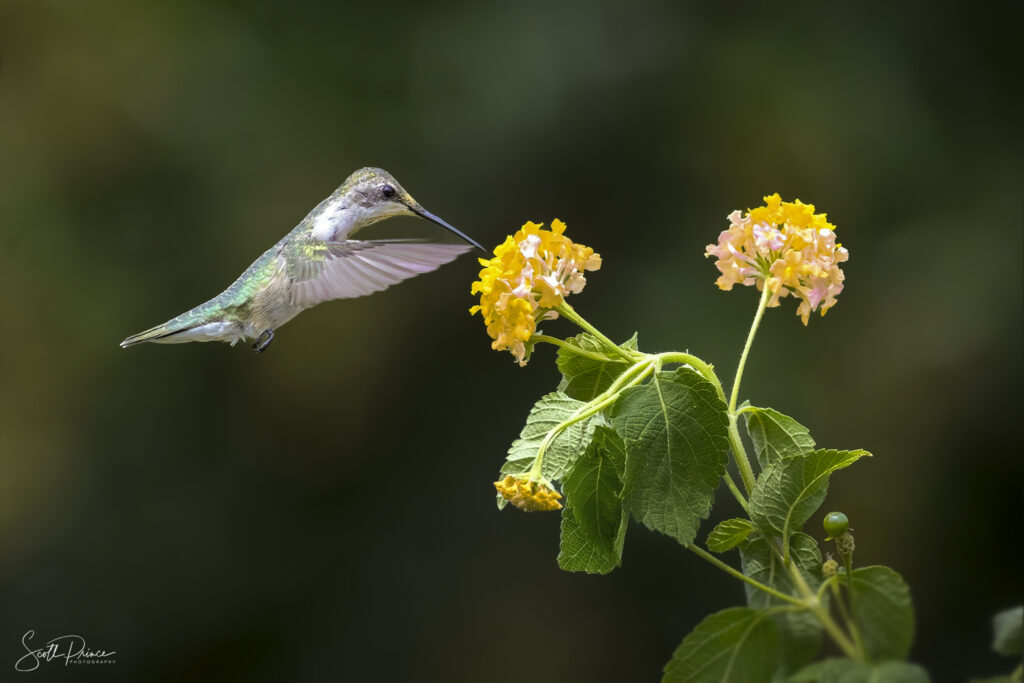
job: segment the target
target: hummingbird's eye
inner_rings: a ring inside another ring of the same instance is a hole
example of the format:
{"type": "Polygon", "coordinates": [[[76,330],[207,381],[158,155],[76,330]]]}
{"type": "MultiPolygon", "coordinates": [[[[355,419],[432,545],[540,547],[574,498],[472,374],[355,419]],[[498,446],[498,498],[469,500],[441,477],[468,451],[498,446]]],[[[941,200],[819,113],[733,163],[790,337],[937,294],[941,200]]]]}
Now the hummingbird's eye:
{"type": "Polygon", "coordinates": [[[382,195],[386,199],[390,199],[394,197],[397,191],[389,184],[385,184],[380,187],[380,191],[382,195]]]}

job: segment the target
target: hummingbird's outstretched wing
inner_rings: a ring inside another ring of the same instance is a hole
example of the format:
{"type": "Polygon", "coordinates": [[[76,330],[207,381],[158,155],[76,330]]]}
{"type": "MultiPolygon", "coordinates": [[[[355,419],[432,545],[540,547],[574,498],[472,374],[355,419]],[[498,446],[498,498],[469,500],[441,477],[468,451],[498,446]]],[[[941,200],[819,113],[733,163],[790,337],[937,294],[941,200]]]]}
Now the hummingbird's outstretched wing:
{"type": "Polygon", "coordinates": [[[288,245],[285,255],[288,265],[287,274],[292,280],[291,296],[293,304],[305,308],[333,299],[359,297],[380,291],[403,280],[432,271],[474,247],[466,244],[444,244],[399,240],[325,242],[313,240],[298,240],[288,245]]]}

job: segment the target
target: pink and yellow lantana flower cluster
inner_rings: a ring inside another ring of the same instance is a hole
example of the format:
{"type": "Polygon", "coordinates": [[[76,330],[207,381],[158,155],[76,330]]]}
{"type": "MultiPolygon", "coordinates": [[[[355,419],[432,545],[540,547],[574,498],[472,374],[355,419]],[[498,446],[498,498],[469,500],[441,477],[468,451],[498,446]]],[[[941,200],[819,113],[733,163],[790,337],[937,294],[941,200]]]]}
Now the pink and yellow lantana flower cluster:
{"type": "Polygon", "coordinates": [[[844,276],[838,265],[848,260],[848,251],[837,242],[833,225],[826,220],[826,214],[816,214],[814,205],[800,202],[784,202],[777,193],[764,197],[765,205],[749,210],[745,215],[737,210],[729,215],[730,227],[721,233],[717,244],[707,245],[705,256],[717,256],[716,266],[722,274],[715,283],[723,290],[730,290],[734,284],[756,285],[759,291],[769,289],[770,297],[767,307],[779,306],[779,300],[791,294],[801,300],[797,312],[806,326],[811,312],[819,310],[823,316],[836,302],[836,297],[842,291],[844,276]]]}
{"type": "Polygon", "coordinates": [[[543,224],[529,222],[495,249],[493,259],[479,259],[482,266],[478,280],[472,284],[471,294],[480,294],[480,304],[472,307],[470,314],[481,312],[494,350],[509,350],[521,366],[526,365],[526,345],[540,320],[557,318],[555,310],[569,293],[579,293],[587,283],[583,272],[600,269],[601,258],[593,249],[573,242],[564,235],[565,223],[555,218],[549,230],[543,229],[543,224]]]}

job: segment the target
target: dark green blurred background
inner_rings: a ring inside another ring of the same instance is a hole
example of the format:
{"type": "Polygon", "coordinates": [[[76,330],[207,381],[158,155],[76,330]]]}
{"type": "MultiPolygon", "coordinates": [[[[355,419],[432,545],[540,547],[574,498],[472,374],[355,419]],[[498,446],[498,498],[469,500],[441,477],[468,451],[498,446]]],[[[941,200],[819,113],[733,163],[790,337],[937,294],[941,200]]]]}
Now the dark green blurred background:
{"type": "MultiPolygon", "coordinates": [[[[573,305],[606,333],[622,339],[638,329],[644,350],[690,349],[731,377],[757,298],[753,289],[721,293],[703,249],[726,226],[725,215],[776,191],[827,210],[851,256],[839,306],[803,329],[791,300],[767,316],[745,377],[743,396],[807,423],[821,446],[869,448],[876,456],[835,477],[826,507],[847,512],[857,533],[859,563],[890,563],[910,581],[919,617],[913,657],[950,682],[1010,668],[988,652],[990,615],[1021,599],[1021,77],[1016,65],[1019,22],[982,3],[907,5],[814,4],[801,8],[688,7],[668,2],[600,3],[286,3],[4,0],[0,8],[0,204],[2,339],[0,346],[0,679],[9,680],[26,629],[44,639],[72,632],[118,654],[114,666],[35,671],[59,679],[203,680],[598,681],[656,680],[677,643],[706,613],[741,602],[741,587],[662,536],[632,526],[622,569],[607,577],[564,574],[557,568],[558,516],[495,511],[492,481],[532,402],[558,381],[547,347],[523,370],[492,350],[467,290],[478,269],[470,258],[371,298],[323,304],[284,327],[266,355],[217,343],[118,349],[118,341],[215,295],[358,166],[379,165],[393,172],[422,204],[486,244],[495,244],[526,220],[566,219],[571,237],[598,249],[605,263],[573,305]]],[[[416,225],[401,218],[373,230],[380,236],[416,225]]],[[[717,519],[734,512],[722,487],[717,519]]],[[[563,321],[545,331],[573,334],[563,321]]]]}

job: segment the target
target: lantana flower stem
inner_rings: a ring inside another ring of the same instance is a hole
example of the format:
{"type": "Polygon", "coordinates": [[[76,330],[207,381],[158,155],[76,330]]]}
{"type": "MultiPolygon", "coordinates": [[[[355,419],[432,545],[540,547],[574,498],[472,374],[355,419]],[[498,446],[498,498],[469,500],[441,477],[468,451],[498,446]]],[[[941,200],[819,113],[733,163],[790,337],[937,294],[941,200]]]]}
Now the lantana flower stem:
{"type": "MultiPolygon", "coordinates": [[[[847,590],[847,595],[849,602],[851,615],[854,609],[855,592],[853,582],[852,550],[848,552],[840,552],[844,565],[847,590]]],[[[864,652],[864,645],[857,622],[849,615],[845,614],[845,609],[843,615],[846,620],[857,647],[860,651],[864,652]]],[[[842,609],[843,605],[842,600],[837,595],[837,601],[842,609]]],[[[837,546],[840,545],[837,539],[837,546]]],[[[836,589],[838,594],[838,585],[836,589]]]]}
{"type": "Polygon", "coordinates": [[[805,609],[807,606],[805,602],[799,599],[772,588],[746,575],[718,559],[698,546],[694,545],[687,545],[686,548],[715,566],[736,578],[768,594],[805,609]]]}
{"type": "Polygon", "coordinates": [[[569,427],[598,413],[616,401],[622,390],[640,383],[650,374],[656,370],[657,364],[653,358],[636,363],[617,378],[607,390],[576,411],[568,418],[557,425],[548,433],[540,445],[527,478],[536,481],[541,480],[543,475],[543,458],[546,451],[556,436],[569,427]]]}
{"type": "Polygon", "coordinates": [[[599,340],[610,350],[616,353],[630,363],[635,363],[638,359],[615,343],[594,327],[578,314],[573,307],[563,300],[555,309],[562,315],[599,340]]]}
{"type": "Polygon", "coordinates": [[[738,428],[738,416],[736,409],[740,385],[747,358],[763,315],[768,303],[771,292],[766,285],[762,290],[762,294],[743,350],[741,355],[732,387],[728,408],[729,426],[729,439],[736,463],[748,495],[752,492],[755,482],[754,477],[746,451],[741,439],[738,428]]]}
{"type": "Polygon", "coordinates": [[[806,605],[830,635],[835,643],[847,656],[855,661],[864,662],[865,656],[842,630],[823,606],[815,593],[811,591],[796,562],[791,562],[788,567],[790,575],[798,591],[804,599],[806,605]]]}
{"type": "Polygon", "coordinates": [[[735,413],[736,405],[738,398],[740,384],[746,361],[764,312],[767,306],[771,293],[769,288],[766,285],[762,290],[760,301],[743,350],[740,358],[732,388],[729,404],[729,409],[730,413],[735,413]]]}
{"type": "Polygon", "coordinates": [[[848,629],[853,637],[854,643],[858,651],[863,652],[864,648],[856,623],[851,616],[851,612],[847,608],[838,582],[831,582],[831,591],[833,596],[833,600],[837,606],[841,617],[846,623],[848,629]]]}
{"type": "Polygon", "coordinates": [[[728,416],[729,417],[728,440],[742,481],[748,497],[754,488],[755,480],[746,451],[739,434],[737,416],[730,412],[728,416]]]}
{"type": "Polygon", "coordinates": [[[806,581],[797,562],[788,561],[784,558],[778,538],[771,538],[769,542],[769,548],[782,565],[787,568],[793,583],[806,606],[829,634],[838,647],[850,658],[859,662],[867,661],[866,655],[861,647],[853,642],[831,616],[829,612],[824,606],[821,599],[825,589],[825,585],[835,581],[834,577],[826,579],[816,594],[812,591],[806,581]]]}
{"type": "Polygon", "coordinates": [[[724,472],[723,476],[728,488],[742,508],[744,512],[749,514],[749,508],[748,503],[745,497],[738,487],[737,485],[728,472],[724,472]]]}
{"type": "Polygon", "coordinates": [[[665,352],[654,355],[662,363],[682,363],[691,367],[706,379],[713,384],[720,398],[724,403],[726,398],[721,382],[714,371],[713,366],[703,361],[699,358],[688,353],[680,352],[665,352]]]}
{"type": "MultiPolygon", "coordinates": [[[[791,578],[801,597],[786,594],[755,580],[732,567],[695,545],[686,545],[687,549],[734,577],[772,596],[811,612],[833,639],[836,644],[847,656],[856,661],[866,661],[863,649],[853,642],[833,619],[821,602],[821,591],[817,594],[811,591],[796,562],[789,563],[788,567],[791,578]]],[[[781,554],[776,544],[770,541],[771,548],[781,560],[781,554]]]]}
{"type": "Polygon", "coordinates": [[[530,342],[545,343],[549,343],[570,351],[574,354],[599,361],[604,361],[613,360],[604,354],[583,349],[575,345],[558,338],[542,334],[533,334],[530,338],[530,342]]]}

